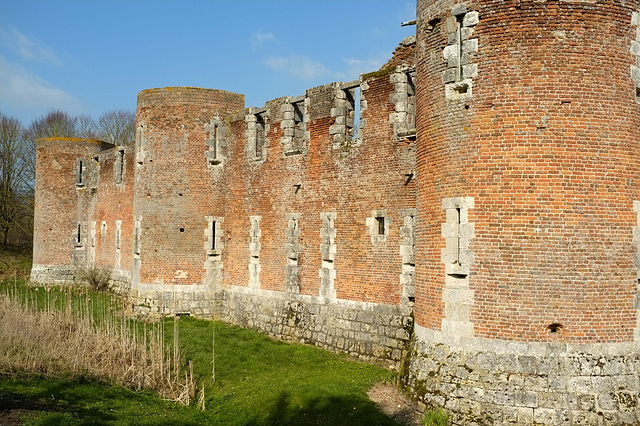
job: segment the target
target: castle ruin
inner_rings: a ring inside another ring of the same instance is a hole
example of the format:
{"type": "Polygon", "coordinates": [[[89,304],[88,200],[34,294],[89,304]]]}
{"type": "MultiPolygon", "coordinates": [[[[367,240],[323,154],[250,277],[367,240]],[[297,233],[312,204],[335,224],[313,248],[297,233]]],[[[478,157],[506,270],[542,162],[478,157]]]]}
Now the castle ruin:
{"type": "Polygon", "coordinates": [[[457,424],[639,424],[640,412],[640,2],[615,0],[482,0],[462,2],[417,0],[417,36],[406,39],[385,66],[352,82],[340,82],[309,89],[302,96],[277,98],[258,108],[245,108],[243,95],[217,90],[177,87],[146,90],[138,94],[136,143],[115,147],[96,140],[60,138],[38,140],[33,281],[48,283],[73,281],[79,269],[95,265],[111,269],[113,286],[128,296],[134,309],[164,314],[188,313],[254,328],[286,341],[304,342],[366,358],[385,359],[399,367],[407,393],[428,406],[445,406],[457,424]]]}

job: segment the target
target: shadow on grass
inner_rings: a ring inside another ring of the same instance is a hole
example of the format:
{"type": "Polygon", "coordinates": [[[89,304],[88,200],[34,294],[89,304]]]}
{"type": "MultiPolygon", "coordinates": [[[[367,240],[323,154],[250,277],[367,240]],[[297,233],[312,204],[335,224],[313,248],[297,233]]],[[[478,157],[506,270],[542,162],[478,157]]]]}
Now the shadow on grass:
{"type": "Polygon", "coordinates": [[[277,425],[329,425],[333,426],[346,425],[399,425],[379,411],[371,401],[353,397],[338,397],[316,398],[310,400],[302,407],[293,407],[288,393],[282,391],[264,423],[260,421],[248,423],[252,426],[277,425]]]}
{"type": "Polygon", "coordinates": [[[27,424],[44,426],[51,425],[86,425],[115,424],[158,425],[163,424],[198,425],[204,423],[189,418],[191,413],[185,413],[183,408],[145,393],[136,393],[121,387],[111,386],[88,380],[39,379],[25,380],[10,379],[0,381],[0,422],[3,414],[15,410],[27,410],[24,420],[27,424]]]}

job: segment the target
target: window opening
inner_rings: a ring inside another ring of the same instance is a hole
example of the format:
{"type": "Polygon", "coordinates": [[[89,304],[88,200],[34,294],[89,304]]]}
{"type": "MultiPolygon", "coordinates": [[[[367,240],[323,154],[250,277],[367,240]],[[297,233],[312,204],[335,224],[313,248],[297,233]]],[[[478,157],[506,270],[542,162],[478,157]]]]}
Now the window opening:
{"type": "Polygon", "coordinates": [[[83,172],[84,167],[83,160],[78,160],[77,176],[76,179],[77,186],[82,186],[84,185],[83,178],[83,172]]]}
{"type": "Polygon", "coordinates": [[[124,169],[124,150],[118,150],[116,156],[117,154],[116,161],[116,183],[120,183],[123,181],[124,169]]]}
{"type": "Polygon", "coordinates": [[[266,131],[265,133],[266,125],[266,121],[264,115],[260,113],[255,115],[256,119],[256,129],[255,152],[255,158],[258,159],[262,158],[262,152],[266,137],[266,131]]]}
{"type": "Polygon", "coordinates": [[[212,250],[216,250],[216,222],[214,219],[211,224],[211,248],[212,250]]]}
{"type": "Polygon", "coordinates": [[[376,216],[377,227],[377,231],[378,235],[384,235],[385,233],[385,217],[378,216],[377,218],[376,216]]]}
{"type": "Polygon", "coordinates": [[[210,166],[218,165],[222,163],[222,154],[220,145],[224,136],[224,130],[221,126],[221,122],[217,118],[213,121],[204,125],[206,135],[205,140],[205,144],[209,149],[204,153],[209,165],[210,166]]]}
{"type": "Polygon", "coordinates": [[[360,85],[344,89],[346,101],[345,122],[345,135],[347,140],[355,140],[358,136],[358,131],[360,124],[360,114],[361,104],[360,100],[361,96],[360,85]]]}
{"type": "Polygon", "coordinates": [[[218,158],[218,152],[219,132],[219,128],[218,124],[214,124],[212,135],[213,142],[211,148],[213,153],[213,157],[211,163],[215,165],[218,158]]]}
{"type": "Polygon", "coordinates": [[[76,244],[79,245],[81,244],[81,223],[78,223],[77,226],[76,240],[76,244]]]}
{"type": "Polygon", "coordinates": [[[456,81],[460,81],[463,77],[462,66],[462,57],[463,53],[462,42],[462,31],[464,14],[456,15],[456,41],[458,49],[457,50],[457,62],[456,81]]]}
{"type": "Polygon", "coordinates": [[[361,110],[361,92],[360,85],[352,89],[353,99],[353,118],[352,137],[353,139],[357,138],[360,126],[361,110]]]}
{"type": "Polygon", "coordinates": [[[297,127],[302,123],[305,121],[304,102],[305,101],[302,101],[298,102],[292,103],[294,110],[294,118],[295,126],[297,127]]]}

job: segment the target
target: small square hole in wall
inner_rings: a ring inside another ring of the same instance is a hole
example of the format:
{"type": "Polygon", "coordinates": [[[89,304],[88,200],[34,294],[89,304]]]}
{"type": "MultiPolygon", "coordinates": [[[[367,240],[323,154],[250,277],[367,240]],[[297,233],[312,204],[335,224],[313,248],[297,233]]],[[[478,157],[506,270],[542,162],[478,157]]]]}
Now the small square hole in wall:
{"type": "Polygon", "coordinates": [[[185,232],[185,228],[181,228],[183,227],[179,228],[180,233],[184,233],[185,232]]]}

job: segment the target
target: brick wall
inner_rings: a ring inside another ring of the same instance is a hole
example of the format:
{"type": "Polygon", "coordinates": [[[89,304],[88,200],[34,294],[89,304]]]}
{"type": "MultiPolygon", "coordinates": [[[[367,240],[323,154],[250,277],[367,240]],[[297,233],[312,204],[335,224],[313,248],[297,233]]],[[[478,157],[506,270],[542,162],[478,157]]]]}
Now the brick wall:
{"type": "Polygon", "coordinates": [[[47,138],[38,140],[36,147],[36,167],[33,268],[32,278],[43,281],[65,281],[73,278],[73,271],[78,252],[83,251],[87,241],[86,213],[81,213],[85,205],[84,201],[91,190],[90,183],[93,157],[102,149],[109,148],[108,144],[95,140],[71,138],[47,138]],[[82,171],[78,168],[82,159],[82,171]],[[80,229],[78,240],[78,223],[80,229]]]}
{"type": "Polygon", "coordinates": [[[403,379],[412,396],[429,406],[446,406],[455,424],[636,424],[640,418],[635,363],[637,359],[637,248],[640,118],[633,72],[637,62],[633,41],[637,39],[637,3],[523,2],[472,1],[464,2],[418,0],[417,41],[417,161],[418,168],[415,332],[403,379]]]}
{"type": "Polygon", "coordinates": [[[418,2],[420,10],[418,76],[421,83],[418,89],[419,112],[418,177],[421,189],[418,198],[419,231],[418,286],[416,321],[427,328],[439,329],[446,312],[442,298],[446,275],[441,252],[447,246],[440,227],[446,222],[442,201],[452,197],[473,197],[475,206],[468,210],[468,220],[476,229],[468,247],[474,256],[467,278],[474,295],[468,318],[476,336],[518,340],[555,340],[559,334],[550,332],[549,324],[562,324],[559,333],[565,341],[611,342],[632,340],[636,323],[634,300],[637,290],[637,270],[633,264],[632,226],[638,225],[632,202],[638,198],[639,113],[630,68],[636,60],[629,50],[637,28],[631,25],[632,7],[615,4],[592,8],[568,2],[558,4],[522,2],[511,5],[498,2],[467,2],[465,13],[452,2],[418,2]],[[445,59],[452,9],[461,18],[474,12],[479,19],[462,34],[478,46],[466,59],[477,68],[477,77],[469,78],[469,93],[452,98],[446,95],[445,73],[451,68],[445,59]]]}

